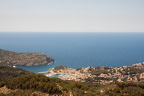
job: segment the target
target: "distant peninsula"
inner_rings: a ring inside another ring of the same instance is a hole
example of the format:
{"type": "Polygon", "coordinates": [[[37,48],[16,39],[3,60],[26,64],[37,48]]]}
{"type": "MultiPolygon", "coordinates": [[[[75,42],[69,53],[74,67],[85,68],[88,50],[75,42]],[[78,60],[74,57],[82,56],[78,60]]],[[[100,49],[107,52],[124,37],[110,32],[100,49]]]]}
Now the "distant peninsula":
{"type": "Polygon", "coordinates": [[[2,67],[2,64],[8,65],[9,66],[13,66],[17,65],[20,66],[24,65],[25,66],[40,65],[44,65],[49,63],[53,63],[54,61],[55,60],[51,57],[44,54],[38,53],[18,53],[14,52],[1,49],[0,49],[0,64],[2,67]],[[5,62],[6,63],[2,63],[1,62],[5,62]]]}

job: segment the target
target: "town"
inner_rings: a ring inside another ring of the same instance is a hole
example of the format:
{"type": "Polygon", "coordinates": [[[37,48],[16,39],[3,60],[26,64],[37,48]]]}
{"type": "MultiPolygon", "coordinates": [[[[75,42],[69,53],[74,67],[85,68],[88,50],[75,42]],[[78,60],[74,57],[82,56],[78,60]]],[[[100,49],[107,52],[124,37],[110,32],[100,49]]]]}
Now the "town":
{"type": "Polygon", "coordinates": [[[136,63],[138,64],[134,64],[131,66],[115,67],[105,67],[101,66],[97,67],[89,67],[76,69],[68,68],[68,67],[64,65],[55,67],[56,68],[52,68],[45,72],[42,73],[47,73],[46,76],[51,77],[56,77],[60,78],[64,80],[70,80],[82,82],[87,82],[101,84],[110,84],[110,83],[118,81],[119,82],[144,82],[144,63],[136,63]]]}

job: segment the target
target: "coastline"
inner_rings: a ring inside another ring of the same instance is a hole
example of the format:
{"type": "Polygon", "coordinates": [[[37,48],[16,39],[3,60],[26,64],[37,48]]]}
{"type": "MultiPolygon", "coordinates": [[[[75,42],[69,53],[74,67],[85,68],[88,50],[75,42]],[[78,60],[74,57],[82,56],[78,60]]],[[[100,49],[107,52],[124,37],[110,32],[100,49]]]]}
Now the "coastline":
{"type": "Polygon", "coordinates": [[[105,84],[109,84],[109,83],[117,81],[122,82],[143,82],[144,76],[144,62],[142,63],[133,64],[130,66],[114,67],[106,67],[102,66],[96,67],[89,67],[81,68],[77,69],[69,68],[68,67],[64,65],[51,68],[47,71],[41,72],[38,73],[43,74],[48,77],[55,77],[59,78],[63,80],[70,80],[82,82],[86,82],[88,80],[89,82],[89,80],[94,83],[105,84]]]}

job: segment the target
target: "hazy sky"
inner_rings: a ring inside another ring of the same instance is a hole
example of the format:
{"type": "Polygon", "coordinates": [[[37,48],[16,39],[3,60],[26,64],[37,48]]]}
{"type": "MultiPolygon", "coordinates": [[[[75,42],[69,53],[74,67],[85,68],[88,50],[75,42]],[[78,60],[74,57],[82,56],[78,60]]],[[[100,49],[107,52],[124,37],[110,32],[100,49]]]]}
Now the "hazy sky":
{"type": "Polygon", "coordinates": [[[144,0],[0,0],[0,32],[144,32],[144,0]]]}

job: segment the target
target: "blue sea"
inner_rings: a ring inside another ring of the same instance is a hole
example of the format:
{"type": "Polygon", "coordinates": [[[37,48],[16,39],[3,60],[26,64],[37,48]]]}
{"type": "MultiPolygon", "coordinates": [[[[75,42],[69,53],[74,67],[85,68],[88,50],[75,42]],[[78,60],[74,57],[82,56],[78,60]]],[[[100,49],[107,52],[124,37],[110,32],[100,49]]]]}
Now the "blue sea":
{"type": "Polygon", "coordinates": [[[51,64],[52,65],[31,66],[17,66],[20,68],[28,70],[35,73],[43,71],[47,71],[50,68],[61,65],[65,65],[71,68],[78,68],[92,66],[105,66],[116,67],[127,66],[144,61],[144,33],[136,32],[101,32],[103,33],[97,32],[66,32],[46,32],[48,33],[42,32],[0,32],[0,49],[3,49],[11,51],[24,53],[25,52],[33,52],[42,53],[52,57],[55,59],[55,63],[51,64]]]}

